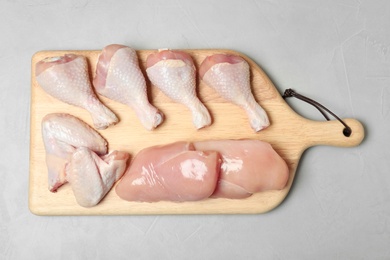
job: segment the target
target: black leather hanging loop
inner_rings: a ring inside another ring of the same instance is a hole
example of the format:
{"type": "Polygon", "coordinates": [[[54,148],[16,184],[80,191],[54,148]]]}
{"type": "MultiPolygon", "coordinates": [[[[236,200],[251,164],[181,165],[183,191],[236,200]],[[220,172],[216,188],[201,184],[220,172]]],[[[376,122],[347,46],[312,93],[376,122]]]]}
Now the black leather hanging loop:
{"type": "Polygon", "coordinates": [[[328,116],[325,112],[325,111],[332,115],[335,118],[342,124],[343,124],[345,128],[344,127],[343,132],[344,136],[349,137],[352,133],[352,129],[342,120],[336,115],[324,106],[316,101],[313,100],[298,93],[291,89],[286,89],[282,97],[285,99],[290,97],[294,97],[299,99],[314,106],[314,107],[318,109],[325,118],[325,119],[329,121],[330,120],[328,116]]]}

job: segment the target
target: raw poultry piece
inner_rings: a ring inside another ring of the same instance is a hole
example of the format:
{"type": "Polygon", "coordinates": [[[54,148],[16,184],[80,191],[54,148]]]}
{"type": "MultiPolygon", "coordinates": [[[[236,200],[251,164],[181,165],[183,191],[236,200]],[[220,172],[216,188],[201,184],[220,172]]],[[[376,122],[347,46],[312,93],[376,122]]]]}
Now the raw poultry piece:
{"type": "Polygon", "coordinates": [[[117,44],[113,44],[105,47],[99,56],[96,71],[96,75],[93,80],[93,84],[97,93],[98,93],[108,98],[124,104],[130,106],[135,112],[144,127],[148,130],[152,130],[162,123],[163,119],[163,115],[156,107],[152,106],[148,100],[147,93],[146,82],[143,74],[140,68],[136,51],[129,47],[117,44]]]}
{"type": "Polygon", "coordinates": [[[221,54],[214,54],[216,55],[209,56],[201,63],[199,70],[199,74],[201,78],[206,84],[212,88],[224,98],[242,108],[246,111],[251,127],[257,132],[269,126],[270,124],[268,117],[265,111],[256,101],[251,91],[249,64],[240,56],[221,54]]]}
{"type": "Polygon", "coordinates": [[[65,171],[65,166],[70,160],[77,147],[86,147],[99,155],[103,155],[107,153],[107,143],[95,130],[79,119],[68,114],[58,113],[53,113],[45,116],[42,121],[42,137],[46,152],[46,162],[48,170],[48,179],[49,191],[56,192],[58,188],[66,182],[65,171]]]}
{"type": "Polygon", "coordinates": [[[116,192],[119,197],[125,200],[132,201],[152,202],[161,201],[194,201],[204,199],[208,197],[214,192],[219,174],[221,160],[218,152],[200,151],[195,151],[192,143],[182,142],[178,142],[172,144],[150,147],[143,150],[138,153],[123,177],[116,187],[116,192]]]}
{"type": "Polygon", "coordinates": [[[123,174],[126,168],[126,164],[130,154],[124,152],[114,151],[110,154],[99,157],[96,153],[85,147],[79,147],[73,154],[69,163],[66,167],[66,178],[71,185],[75,197],[78,204],[84,207],[91,207],[97,205],[102,199],[111,189],[114,184],[123,174]]]}
{"type": "Polygon", "coordinates": [[[196,68],[189,54],[181,51],[163,50],[148,56],[146,63],[147,67],[146,71],[149,78],[153,85],[160,89],[163,93],[174,101],[183,104],[188,107],[192,114],[193,125],[198,129],[202,128],[211,124],[211,118],[207,109],[199,99],[196,94],[196,68]]]}
{"type": "Polygon", "coordinates": [[[220,140],[216,141],[205,141],[192,143],[184,142],[179,142],[161,146],[150,147],[143,150],[137,155],[116,188],[117,195],[125,200],[154,202],[162,200],[177,201],[189,201],[200,200],[210,197],[219,198],[240,199],[248,197],[255,193],[270,190],[279,190],[285,187],[289,178],[289,170],[285,162],[268,143],[257,140],[220,140]]]}
{"type": "Polygon", "coordinates": [[[104,129],[113,124],[117,123],[118,119],[114,113],[103,104],[101,102],[93,91],[88,72],[88,66],[86,58],[82,56],[73,54],[66,54],[63,56],[49,57],[39,61],[36,65],[35,71],[36,79],[40,86],[50,95],[66,103],[86,109],[91,114],[95,128],[100,129],[104,129]]]}
{"type": "Polygon", "coordinates": [[[248,197],[255,193],[270,190],[279,190],[285,187],[289,178],[289,170],[287,165],[283,159],[279,156],[269,143],[258,140],[222,140],[218,141],[210,141],[194,142],[195,150],[211,150],[220,152],[222,159],[221,169],[217,187],[212,197],[216,197],[238,199],[248,197]]]}

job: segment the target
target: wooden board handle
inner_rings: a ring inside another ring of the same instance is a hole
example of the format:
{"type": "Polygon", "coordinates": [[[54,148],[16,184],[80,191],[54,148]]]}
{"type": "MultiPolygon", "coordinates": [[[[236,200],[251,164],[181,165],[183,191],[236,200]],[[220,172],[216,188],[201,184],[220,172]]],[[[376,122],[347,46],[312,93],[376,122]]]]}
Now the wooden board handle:
{"type": "Polygon", "coordinates": [[[315,121],[307,120],[303,126],[307,134],[307,141],[308,147],[316,145],[326,145],[344,147],[351,147],[356,146],[360,144],[364,138],[364,128],[362,124],[358,121],[354,119],[342,119],[352,130],[352,134],[347,138],[343,133],[344,126],[340,122],[336,120],[328,121],[315,121]]]}

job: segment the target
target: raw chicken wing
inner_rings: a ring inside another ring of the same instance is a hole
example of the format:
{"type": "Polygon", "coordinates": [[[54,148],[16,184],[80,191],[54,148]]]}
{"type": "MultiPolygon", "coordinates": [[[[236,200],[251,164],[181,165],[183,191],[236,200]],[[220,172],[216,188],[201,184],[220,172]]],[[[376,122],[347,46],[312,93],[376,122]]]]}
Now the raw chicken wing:
{"type": "Polygon", "coordinates": [[[137,54],[135,50],[131,48],[121,45],[113,44],[105,47],[99,57],[95,76],[93,82],[96,92],[106,97],[129,106],[134,110],[144,127],[149,130],[156,128],[163,120],[163,114],[156,108],[149,103],[147,95],[145,78],[139,66],[137,54]]]}
{"type": "Polygon", "coordinates": [[[193,121],[194,126],[198,129],[202,128],[211,124],[211,118],[207,109],[199,99],[196,94],[196,69],[191,57],[187,53],[180,51],[163,50],[157,53],[149,55],[146,62],[147,68],[146,72],[153,85],[160,89],[163,93],[176,102],[186,105],[191,110],[193,121]]]}
{"type": "Polygon", "coordinates": [[[285,187],[289,178],[289,170],[287,165],[283,159],[279,156],[269,143],[257,140],[222,140],[220,141],[203,141],[194,143],[196,150],[213,150],[218,152],[222,155],[222,160],[220,176],[217,187],[212,197],[218,197],[236,199],[248,197],[254,193],[269,190],[279,190],[285,187]]]}
{"type": "Polygon", "coordinates": [[[54,113],[45,116],[42,121],[42,136],[46,152],[46,162],[48,170],[48,177],[49,191],[56,192],[58,188],[66,182],[65,173],[65,166],[70,160],[77,147],[86,147],[92,151],[100,155],[103,155],[107,153],[107,142],[93,129],[79,119],[68,114],[54,113]]]}
{"type": "Polygon", "coordinates": [[[219,174],[221,158],[217,152],[209,152],[195,151],[192,144],[184,142],[178,142],[172,144],[147,148],[139,152],[121,180],[116,187],[117,195],[124,200],[133,201],[153,202],[162,200],[175,201],[192,201],[201,200],[207,198],[214,192],[219,174]]]}
{"type": "Polygon", "coordinates": [[[117,123],[118,119],[112,111],[99,101],[92,88],[88,72],[88,65],[85,57],[73,54],[67,54],[63,56],[53,57],[46,58],[36,64],[36,72],[35,70],[36,79],[40,86],[50,95],[60,100],[69,104],[84,108],[91,114],[94,125],[97,129],[104,129],[113,124],[117,123]]]}
{"type": "Polygon", "coordinates": [[[97,205],[101,200],[110,190],[114,184],[123,174],[126,168],[126,164],[130,154],[124,152],[114,151],[110,154],[99,157],[96,153],[85,147],[79,147],[73,154],[69,163],[66,167],[66,178],[71,185],[76,200],[80,206],[87,207],[91,207],[97,205]]]}
{"type": "Polygon", "coordinates": [[[248,116],[252,128],[257,132],[269,126],[270,123],[267,115],[263,108],[257,103],[251,91],[249,64],[241,57],[233,55],[216,54],[206,58],[202,63],[199,70],[200,76],[206,84],[212,88],[224,98],[229,101],[239,106],[245,110],[248,116]]]}

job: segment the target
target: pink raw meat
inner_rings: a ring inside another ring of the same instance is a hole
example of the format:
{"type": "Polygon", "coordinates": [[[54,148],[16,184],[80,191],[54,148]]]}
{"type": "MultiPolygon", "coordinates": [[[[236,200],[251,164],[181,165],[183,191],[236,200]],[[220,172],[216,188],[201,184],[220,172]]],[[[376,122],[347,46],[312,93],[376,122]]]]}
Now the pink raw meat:
{"type": "Polygon", "coordinates": [[[117,186],[116,191],[120,198],[131,201],[142,201],[153,202],[162,200],[177,201],[188,201],[201,200],[211,196],[217,198],[242,199],[250,196],[254,193],[270,190],[279,190],[285,187],[289,178],[289,170],[287,164],[268,143],[257,140],[219,140],[217,141],[206,141],[191,143],[181,142],[160,146],[149,147],[143,150],[138,154],[117,186]]]}
{"type": "Polygon", "coordinates": [[[132,201],[154,202],[163,200],[174,201],[192,201],[201,200],[207,198],[214,192],[219,174],[221,158],[217,152],[209,152],[195,151],[192,143],[182,142],[178,142],[172,144],[147,148],[139,152],[121,180],[116,187],[116,191],[119,197],[125,200],[132,201]]]}
{"type": "Polygon", "coordinates": [[[221,169],[220,176],[216,190],[212,196],[219,197],[236,199],[248,197],[255,193],[270,190],[278,190],[282,189],[286,186],[289,176],[289,170],[287,165],[283,159],[279,156],[269,143],[257,140],[222,140],[220,141],[206,141],[194,143],[196,150],[213,150],[220,153],[223,161],[221,165],[221,169]]]}

